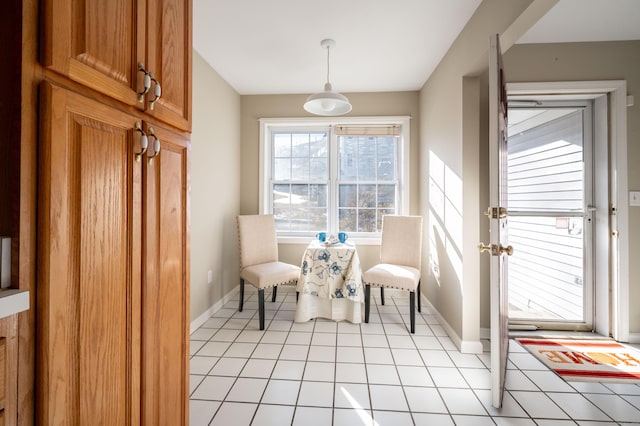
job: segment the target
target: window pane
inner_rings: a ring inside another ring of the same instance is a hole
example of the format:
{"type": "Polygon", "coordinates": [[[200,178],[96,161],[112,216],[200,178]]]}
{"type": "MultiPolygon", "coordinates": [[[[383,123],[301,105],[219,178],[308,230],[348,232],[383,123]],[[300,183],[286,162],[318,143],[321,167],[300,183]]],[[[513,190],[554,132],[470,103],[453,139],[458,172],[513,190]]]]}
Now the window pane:
{"type": "Polygon", "coordinates": [[[340,156],[340,180],[355,180],[357,176],[357,139],[353,137],[341,137],[339,141],[340,149],[339,158],[340,156]]]}
{"type": "Polygon", "coordinates": [[[273,135],[274,141],[274,157],[291,157],[291,135],[287,133],[281,134],[283,133],[277,133],[273,135]]]}
{"type": "Polygon", "coordinates": [[[357,229],[357,209],[351,209],[339,208],[339,230],[346,232],[355,232],[357,229]]]}
{"type": "Polygon", "coordinates": [[[291,160],[288,158],[276,158],[274,161],[273,179],[276,181],[283,181],[290,180],[291,166],[291,160]]]}
{"type": "Polygon", "coordinates": [[[323,184],[313,184],[309,186],[309,197],[310,205],[312,206],[325,208],[325,214],[326,216],[327,198],[327,185],[323,184]]]}
{"type": "Polygon", "coordinates": [[[319,231],[317,232],[323,231],[327,231],[327,212],[326,208],[318,209],[320,208],[314,208],[309,210],[309,229],[319,231]]]}
{"type": "Polygon", "coordinates": [[[309,160],[308,156],[303,158],[292,158],[291,163],[291,168],[292,180],[297,181],[309,181],[309,160]]]}
{"type": "Polygon", "coordinates": [[[290,185],[287,184],[273,185],[273,201],[274,207],[283,208],[289,208],[290,202],[290,185]]]}
{"type": "Polygon", "coordinates": [[[349,184],[344,184],[339,186],[339,207],[357,207],[357,185],[349,184]]]}
{"type": "Polygon", "coordinates": [[[395,205],[395,185],[378,185],[378,199],[377,208],[393,208],[395,205]]]}
{"type": "Polygon", "coordinates": [[[291,203],[295,208],[302,207],[308,207],[308,184],[297,184],[295,185],[291,185],[291,203]]]}
{"type": "Polygon", "coordinates": [[[377,176],[378,180],[386,181],[390,181],[395,180],[394,163],[392,159],[383,159],[378,161],[377,176]]]}
{"type": "MultiPolygon", "coordinates": [[[[355,228],[361,232],[376,232],[380,230],[381,211],[395,213],[397,200],[397,186],[396,155],[398,138],[394,136],[371,136],[367,135],[355,136],[339,136],[340,150],[339,154],[340,168],[339,197],[338,208],[356,208],[355,216],[358,220],[355,228]],[[357,210],[365,208],[374,210],[361,213],[357,210]],[[375,183],[388,182],[381,185],[375,183]]],[[[347,218],[347,211],[340,210],[340,218],[347,218]]]]}
{"type": "Polygon", "coordinates": [[[358,207],[376,207],[376,185],[359,185],[358,190],[358,207]]]}
{"type": "Polygon", "coordinates": [[[292,157],[309,157],[309,135],[306,133],[302,134],[298,133],[294,133],[292,136],[292,157]]]}
{"type": "Polygon", "coordinates": [[[286,208],[274,207],[274,212],[273,210],[275,221],[276,231],[290,231],[289,227],[290,219],[289,221],[290,213],[288,206],[286,208]]]}
{"type": "MultiPolygon", "coordinates": [[[[578,110],[559,118],[541,123],[536,126],[509,136],[508,161],[508,204],[510,210],[525,212],[538,211],[582,211],[584,207],[584,189],[583,185],[584,161],[582,110],[578,110]]],[[[540,109],[535,112],[540,115],[545,109],[540,109]]]]}
{"type": "Polygon", "coordinates": [[[391,159],[395,158],[395,142],[396,138],[393,136],[382,136],[377,138],[378,150],[378,157],[382,159],[391,159]]]}
{"type": "Polygon", "coordinates": [[[370,181],[375,180],[376,174],[376,137],[363,137],[358,137],[358,180],[366,180],[370,181]]]}
{"type": "Polygon", "coordinates": [[[328,179],[327,170],[328,170],[327,165],[327,157],[323,158],[311,158],[310,163],[310,168],[309,181],[325,181],[328,179]]]}
{"type": "Polygon", "coordinates": [[[310,148],[310,157],[319,157],[326,158],[328,153],[328,144],[327,133],[313,133],[309,134],[310,148]]]}
{"type": "Polygon", "coordinates": [[[358,232],[376,232],[376,209],[358,209],[358,232]]]}

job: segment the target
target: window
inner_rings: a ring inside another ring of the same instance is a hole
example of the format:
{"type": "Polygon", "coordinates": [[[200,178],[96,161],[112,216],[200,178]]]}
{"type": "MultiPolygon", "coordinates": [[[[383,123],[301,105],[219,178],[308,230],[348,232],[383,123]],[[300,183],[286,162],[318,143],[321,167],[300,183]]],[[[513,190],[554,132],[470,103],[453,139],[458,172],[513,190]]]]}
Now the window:
{"type": "Polygon", "coordinates": [[[409,119],[405,117],[380,118],[354,118],[331,121],[324,119],[261,119],[261,143],[260,204],[262,213],[274,213],[276,220],[276,228],[281,241],[297,242],[295,237],[304,237],[305,241],[321,230],[336,234],[340,231],[348,232],[352,238],[376,240],[379,236],[383,214],[408,214],[408,174],[409,119]]]}

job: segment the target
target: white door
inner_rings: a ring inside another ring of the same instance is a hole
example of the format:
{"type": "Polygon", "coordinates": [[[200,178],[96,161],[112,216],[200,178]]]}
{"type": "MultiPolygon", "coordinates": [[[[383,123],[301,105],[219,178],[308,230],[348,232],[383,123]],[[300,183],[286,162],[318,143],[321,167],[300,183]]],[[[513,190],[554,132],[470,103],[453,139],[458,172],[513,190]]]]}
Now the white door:
{"type": "Polygon", "coordinates": [[[489,85],[489,133],[490,201],[491,205],[486,213],[490,223],[490,239],[488,247],[481,244],[480,251],[486,251],[491,255],[490,268],[491,349],[492,405],[498,409],[502,405],[508,348],[508,323],[507,270],[507,255],[513,250],[508,246],[507,217],[507,110],[506,84],[498,35],[493,35],[490,40],[489,85]]]}
{"type": "MultiPolygon", "coordinates": [[[[594,188],[592,131],[594,127],[592,100],[567,98],[559,101],[560,95],[546,95],[544,100],[531,97],[526,101],[509,98],[508,165],[509,222],[509,239],[519,249],[510,260],[508,282],[510,324],[530,326],[547,329],[580,330],[592,331],[593,327],[593,280],[596,261],[593,239],[596,222],[605,221],[597,216],[594,188]]],[[[605,145],[603,159],[607,159],[606,141],[601,138],[600,143],[605,145]]],[[[601,280],[603,285],[608,286],[606,280],[601,280]]],[[[600,185],[606,189],[606,181],[600,185]]]]}

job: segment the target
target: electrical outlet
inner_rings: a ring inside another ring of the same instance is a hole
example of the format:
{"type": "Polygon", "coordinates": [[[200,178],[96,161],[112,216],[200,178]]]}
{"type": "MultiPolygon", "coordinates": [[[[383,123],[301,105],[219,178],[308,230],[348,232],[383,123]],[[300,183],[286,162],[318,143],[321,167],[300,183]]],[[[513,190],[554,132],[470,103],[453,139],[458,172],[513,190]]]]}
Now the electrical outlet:
{"type": "Polygon", "coordinates": [[[629,205],[632,206],[640,206],[640,191],[630,191],[629,196],[629,205]]]}
{"type": "Polygon", "coordinates": [[[211,284],[213,280],[213,275],[212,270],[209,270],[207,274],[207,280],[208,284],[211,284]]]}

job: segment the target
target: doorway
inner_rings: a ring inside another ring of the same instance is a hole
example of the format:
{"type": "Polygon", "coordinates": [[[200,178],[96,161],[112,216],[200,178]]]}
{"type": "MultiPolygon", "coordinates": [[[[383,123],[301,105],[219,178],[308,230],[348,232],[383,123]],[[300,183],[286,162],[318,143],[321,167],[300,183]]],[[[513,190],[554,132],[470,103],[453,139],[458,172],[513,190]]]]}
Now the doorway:
{"type": "MultiPolygon", "coordinates": [[[[512,197],[514,206],[508,205],[510,230],[510,244],[519,237],[515,227],[529,216],[535,217],[555,233],[560,234],[567,240],[571,235],[574,250],[556,248],[557,255],[547,255],[551,260],[569,262],[574,268],[561,268],[566,283],[570,284],[573,277],[573,294],[582,295],[581,300],[569,312],[540,319],[531,314],[520,314],[521,318],[510,318],[510,323],[548,329],[579,330],[592,330],[601,335],[611,336],[620,341],[628,340],[628,209],[626,177],[626,81],[608,81],[515,83],[506,84],[510,106],[534,109],[540,107],[555,111],[556,117],[545,122],[548,131],[563,120],[570,127],[582,122],[582,147],[577,146],[575,135],[565,135],[565,151],[572,151],[574,157],[582,156],[582,195],[581,208],[576,207],[578,197],[561,196],[554,191],[548,191],[562,203],[545,202],[543,208],[534,209],[531,204],[517,206],[517,196],[512,197]]],[[[553,238],[537,238],[544,244],[541,253],[551,252],[553,238]]],[[[530,132],[529,145],[521,145],[521,153],[536,144],[530,132]]],[[[526,252],[525,248],[513,243],[514,255],[520,251],[526,252]]],[[[510,272],[516,273],[515,259],[510,259],[510,272]]],[[[510,124],[515,124],[518,120],[509,116],[510,124]]],[[[533,229],[531,225],[520,226],[526,230],[533,229]]],[[[563,190],[570,190],[565,181],[563,190]]]]}
{"type": "Polygon", "coordinates": [[[524,101],[513,100],[509,104],[508,151],[507,160],[509,227],[509,243],[518,248],[510,259],[508,285],[510,321],[531,324],[539,328],[593,329],[593,226],[595,219],[593,180],[593,100],[533,100],[524,101]]]}

